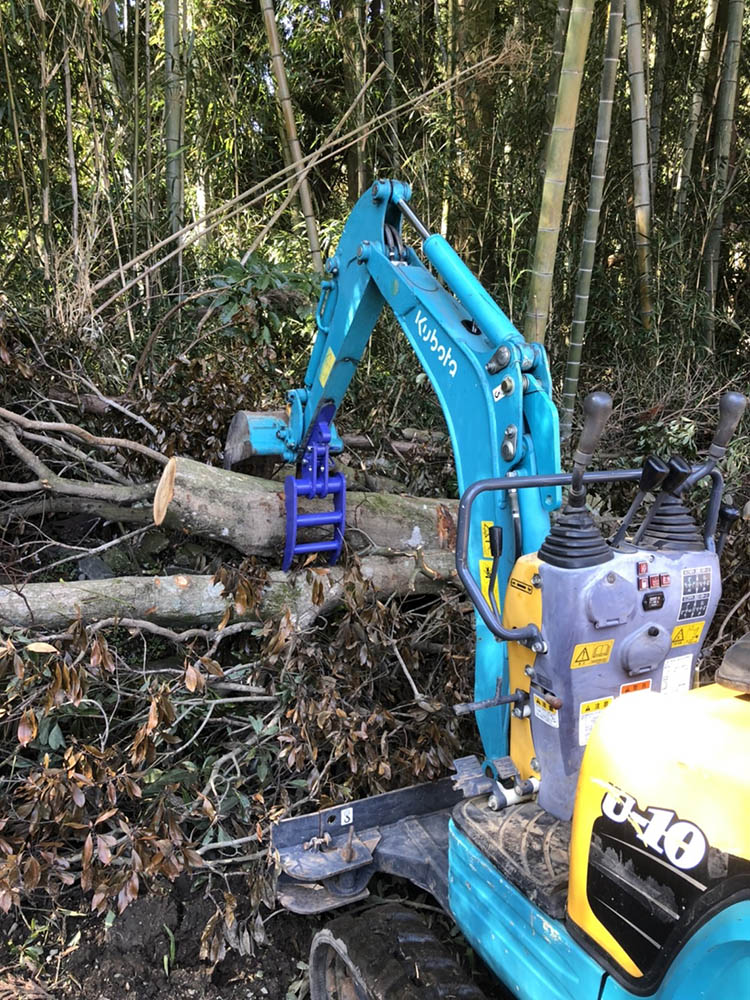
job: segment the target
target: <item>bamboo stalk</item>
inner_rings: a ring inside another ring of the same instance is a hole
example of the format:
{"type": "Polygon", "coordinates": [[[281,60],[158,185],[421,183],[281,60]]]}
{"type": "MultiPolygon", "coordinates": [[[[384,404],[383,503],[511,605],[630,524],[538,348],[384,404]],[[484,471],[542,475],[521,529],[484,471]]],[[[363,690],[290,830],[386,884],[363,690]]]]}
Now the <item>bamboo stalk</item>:
{"type": "Polygon", "coordinates": [[[382,0],[383,38],[383,58],[386,68],[388,108],[392,115],[388,128],[390,138],[391,154],[391,162],[394,172],[398,173],[400,169],[400,163],[398,129],[398,120],[396,111],[395,80],[395,67],[391,13],[391,0],[382,0]]]}
{"type": "Polygon", "coordinates": [[[698,57],[695,80],[690,112],[683,145],[683,154],[675,185],[677,195],[676,210],[679,217],[683,216],[685,207],[694,151],[703,104],[705,80],[711,52],[719,0],[706,0],[706,9],[700,50],[698,57]]]}
{"type": "Polygon", "coordinates": [[[548,144],[542,197],[524,330],[526,340],[543,343],[549,314],[555,259],[560,229],[564,196],[567,179],[582,77],[592,18],[594,0],[574,0],[571,8],[553,126],[548,144]]]}
{"type": "Polygon", "coordinates": [[[558,0],[553,34],[549,74],[546,95],[546,133],[545,149],[549,139],[550,131],[554,122],[554,116],[567,31],[570,12],[571,0],[558,0]]]}
{"type": "Polygon", "coordinates": [[[71,236],[74,259],[78,263],[80,254],[79,239],[79,197],[77,171],[73,133],[71,79],[70,75],[69,52],[66,51],[63,61],[67,151],[70,176],[72,210],[71,219],[71,236]]]}
{"type": "Polygon", "coordinates": [[[180,182],[180,117],[179,46],[179,0],[164,0],[165,68],[164,72],[165,98],[164,130],[166,154],[165,178],[169,229],[174,236],[181,227],[181,206],[179,194],[180,182]]]}
{"type": "Polygon", "coordinates": [[[8,91],[8,98],[20,179],[22,188],[30,243],[37,255],[39,250],[36,238],[35,228],[32,216],[30,199],[26,179],[26,174],[23,159],[14,91],[8,56],[6,39],[3,29],[2,19],[0,16],[0,43],[2,47],[5,72],[8,91]]]}
{"type": "Polygon", "coordinates": [[[631,103],[632,156],[635,226],[635,238],[641,322],[647,331],[651,328],[653,313],[651,290],[650,240],[651,234],[650,162],[648,148],[648,122],[646,103],[640,0],[626,0],[627,48],[631,103]]]}
{"type": "Polygon", "coordinates": [[[300,203],[310,246],[312,262],[318,273],[323,274],[323,265],[317,231],[317,226],[308,182],[304,174],[304,159],[298,138],[293,106],[289,89],[273,6],[273,0],[261,0],[261,6],[272,59],[272,66],[278,89],[278,99],[284,122],[292,156],[295,173],[300,182],[299,191],[300,203]]]}
{"type": "Polygon", "coordinates": [[[624,0],[611,0],[609,13],[599,100],[596,136],[592,161],[589,195],[575,295],[573,316],[561,407],[560,432],[562,441],[568,439],[571,433],[572,419],[577,391],[592,277],[603,196],[616,80],[620,55],[624,0]]]}
{"type": "Polygon", "coordinates": [[[655,37],[655,50],[652,88],[651,92],[649,134],[652,175],[652,202],[655,202],[655,194],[658,181],[658,163],[660,151],[663,109],[665,100],[667,76],[667,59],[669,51],[674,0],[658,0],[657,13],[657,23],[655,37]]]}
{"type": "Polygon", "coordinates": [[[716,115],[713,167],[714,180],[711,195],[711,225],[706,243],[703,265],[703,283],[708,309],[705,326],[707,349],[712,352],[715,348],[716,301],[723,223],[723,210],[728,191],[729,166],[737,91],[745,0],[728,0],[726,50],[716,115]]]}

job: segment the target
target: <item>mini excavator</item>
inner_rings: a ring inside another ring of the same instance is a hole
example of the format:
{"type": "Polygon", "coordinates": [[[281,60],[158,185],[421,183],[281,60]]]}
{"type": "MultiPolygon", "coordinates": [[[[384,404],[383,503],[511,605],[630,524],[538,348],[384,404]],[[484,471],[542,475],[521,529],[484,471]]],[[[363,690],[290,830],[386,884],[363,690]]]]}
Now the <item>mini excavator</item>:
{"type": "MultiPolygon", "coordinates": [[[[585,398],[583,428],[570,473],[561,473],[558,423],[545,351],[527,343],[442,236],[430,233],[410,207],[410,188],[399,181],[381,180],[357,202],[328,265],[317,312],[317,332],[304,386],[290,392],[284,414],[237,413],[229,432],[234,458],[280,458],[297,466],[285,483],[287,526],[284,569],[298,556],[321,551],[334,563],[342,548],[347,486],[332,457],[343,448],[333,421],[383,307],[391,308],[440,400],[452,444],[460,493],[456,567],[476,611],[475,701],[454,707],[457,714],[474,713],[485,756],[456,759],[454,776],[285,820],[273,827],[280,903],[296,913],[318,914],[364,900],[376,871],[405,878],[433,894],[510,995],[532,1000],[680,1000],[750,996],[750,635],[731,646],[711,684],[697,687],[697,662],[721,593],[719,556],[738,511],[722,502],[721,460],[747,402],[739,392],[723,395],[714,438],[701,464],[649,456],[641,469],[588,470],[613,404],[602,391],[585,398]],[[614,536],[604,539],[587,505],[588,487],[608,483],[637,489],[634,500],[614,536]],[[711,482],[702,525],[687,504],[687,493],[703,479],[711,482]],[[333,536],[317,543],[298,539],[298,529],[329,527],[333,536]],[[299,498],[330,498],[330,511],[300,512],[299,498]],[[417,232],[427,264],[402,238],[404,219],[417,232]]],[[[311,1000],[404,1000],[454,997],[479,1000],[478,989],[413,911],[388,904],[336,918],[313,938],[310,961],[311,1000]]]]}

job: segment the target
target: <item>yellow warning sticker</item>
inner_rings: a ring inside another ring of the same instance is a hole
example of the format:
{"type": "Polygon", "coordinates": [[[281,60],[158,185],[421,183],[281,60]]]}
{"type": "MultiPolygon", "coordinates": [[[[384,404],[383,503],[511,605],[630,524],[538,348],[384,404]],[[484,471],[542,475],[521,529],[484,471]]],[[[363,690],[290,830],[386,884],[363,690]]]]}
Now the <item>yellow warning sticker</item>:
{"type": "Polygon", "coordinates": [[[325,387],[336,358],[334,353],[329,346],[327,350],[320,372],[319,380],[322,387],[325,387]]]}
{"type": "Polygon", "coordinates": [[[698,642],[706,621],[697,622],[676,626],[673,630],[671,639],[673,647],[685,646],[694,644],[698,642]]]}
{"type": "Polygon", "coordinates": [[[570,665],[571,669],[603,664],[609,661],[615,640],[611,639],[587,643],[577,644],[574,648],[570,665]]]}
{"type": "Polygon", "coordinates": [[[580,706],[580,715],[583,716],[602,711],[612,703],[613,697],[608,696],[586,702],[582,702],[580,706]]]}
{"type": "Polygon", "coordinates": [[[614,697],[603,697],[598,699],[581,703],[579,715],[579,746],[586,746],[595,723],[602,711],[608,707],[613,701],[614,697]]]}
{"type": "MultiPolygon", "coordinates": [[[[481,559],[479,562],[479,569],[482,594],[489,604],[489,583],[491,575],[493,559],[481,559]]],[[[495,599],[499,607],[499,591],[498,582],[496,579],[494,590],[495,599]]]]}
{"type": "Polygon", "coordinates": [[[535,716],[548,725],[554,728],[559,728],[559,717],[558,710],[551,705],[546,700],[535,694],[534,697],[534,712],[535,716]]]}

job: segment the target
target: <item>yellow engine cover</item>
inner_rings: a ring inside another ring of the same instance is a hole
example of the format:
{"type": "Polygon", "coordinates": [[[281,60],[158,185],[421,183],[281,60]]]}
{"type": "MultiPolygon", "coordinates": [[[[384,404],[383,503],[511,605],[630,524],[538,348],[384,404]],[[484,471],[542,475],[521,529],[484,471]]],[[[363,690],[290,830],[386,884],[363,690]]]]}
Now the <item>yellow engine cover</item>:
{"type": "Polygon", "coordinates": [[[669,959],[668,951],[710,907],[738,892],[750,890],[750,697],[715,684],[680,694],[637,693],[616,700],[596,723],[583,758],[573,816],[568,914],[576,927],[624,971],[633,977],[647,976],[669,959]]]}

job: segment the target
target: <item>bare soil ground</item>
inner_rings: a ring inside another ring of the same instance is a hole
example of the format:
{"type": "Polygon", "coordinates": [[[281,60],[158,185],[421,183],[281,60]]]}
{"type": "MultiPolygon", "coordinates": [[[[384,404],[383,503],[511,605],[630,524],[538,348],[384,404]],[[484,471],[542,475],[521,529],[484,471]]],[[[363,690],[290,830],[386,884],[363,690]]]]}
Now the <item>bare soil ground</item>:
{"type": "MultiPolygon", "coordinates": [[[[101,918],[68,918],[56,948],[50,939],[41,957],[41,967],[37,975],[22,968],[34,954],[28,949],[29,927],[11,912],[0,923],[0,1000],[64,1000],[71,997],[81,1000],[281,1000],[296,998],[302,991],[310,940],[319,922],[284,912],[265,915],[266,944],[253,942],[253,955],[247,957],[230,950],[221,961],[211,964],[199,957],[201,934],[216,908],[212,900],[197,891],[182,898],[179,888],[166,895],[147,895],[136,900],[107,930],[101,918]]],[[[240,901],[238,919],[243,908],[240,901]]]]}

